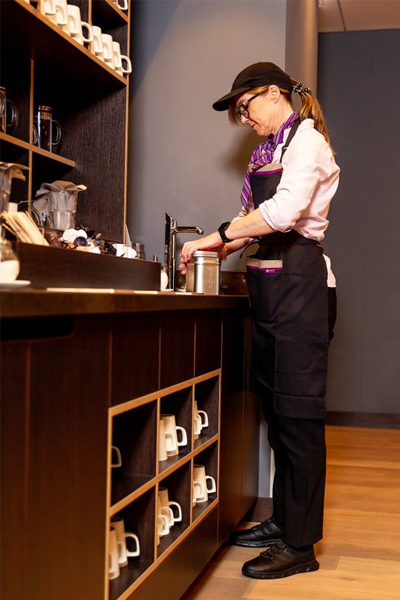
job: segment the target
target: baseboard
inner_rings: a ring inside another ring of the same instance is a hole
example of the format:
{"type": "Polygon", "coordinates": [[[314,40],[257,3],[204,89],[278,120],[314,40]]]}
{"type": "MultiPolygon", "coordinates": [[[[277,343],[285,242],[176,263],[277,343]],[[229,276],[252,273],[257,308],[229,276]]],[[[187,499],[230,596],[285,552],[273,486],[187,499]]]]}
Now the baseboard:
{"type": "Polygon", "coordinates": [[[325,421],[327,425],[340,426],[363,427],[369,428],[390,429],[400,429],[400,414],[378,413],[352,412],[328,411],[325,421]]]}

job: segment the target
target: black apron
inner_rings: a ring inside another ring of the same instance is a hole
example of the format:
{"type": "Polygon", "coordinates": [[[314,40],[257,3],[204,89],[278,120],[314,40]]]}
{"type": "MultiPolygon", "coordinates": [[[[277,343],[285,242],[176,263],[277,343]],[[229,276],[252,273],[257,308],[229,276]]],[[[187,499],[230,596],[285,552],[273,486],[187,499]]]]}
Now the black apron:
{"type": "MultiPolygon", "coordinates": [[[[266,264],[277,265],[281,263],[260,263],[261,268],[247,266],[247,279],[253,319],[253,344],[250,369],[250,389],[262,397],[272,397],[275,413],[289,417],[315,419],[324,417],[328,350],[329,343],[328,322],[327,270],[322,247],[315,241],[307,238],[292,229],[289,233],[276,232],[261,238],[258,252],[251,257],[263,261],[282,261],[282,267],[263,269],[266,264]]],[[[253,199],[255,208],[274,195],[282,175],[281,165],[274,165],[274,173],[250,174],[253,199]]],[[[298,121],[291,129],[282,157],[298,127],[298,121]]]]}

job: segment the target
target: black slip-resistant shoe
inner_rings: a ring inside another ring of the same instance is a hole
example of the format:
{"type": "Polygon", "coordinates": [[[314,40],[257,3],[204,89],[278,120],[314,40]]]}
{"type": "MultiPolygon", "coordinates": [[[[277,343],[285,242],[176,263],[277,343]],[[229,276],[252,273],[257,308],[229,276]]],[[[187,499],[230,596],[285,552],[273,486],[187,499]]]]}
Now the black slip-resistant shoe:
{"type": "Polygon", "coordinates": [[[232,532],[230,539],[232,544],[245,547],[265,547],[275,543],[283,538],[284,533],[280,526],[276,522],[272,517],[258,525],[252,527],[251,529],[239,530],[232,532]]]}
{"type": "Polygon", "coordinates": [[[289,547],[281,540],[274,545],[269,547],[256,558],[245,563],[242,568],[242,572],[245,576],[257,579],[274,579],[286,577],[300,573],[315,571],[319,569],[319,564],[316,559],[313,547],[308,550],[296,550],[289,547]]]}

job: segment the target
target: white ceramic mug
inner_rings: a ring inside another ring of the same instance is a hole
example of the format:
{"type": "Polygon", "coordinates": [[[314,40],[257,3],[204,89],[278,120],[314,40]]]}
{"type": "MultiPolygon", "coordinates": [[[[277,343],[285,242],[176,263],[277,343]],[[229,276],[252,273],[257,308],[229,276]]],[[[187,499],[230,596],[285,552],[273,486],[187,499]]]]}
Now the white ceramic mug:
{"type": "Polygon", "coordinates": [[[174,456],[179,454],[179,447],[187,446],[187,435],[186,430],[182,427],[176,425],[175,415],[171,414],[162,414],[161,418],[164,422],[165,433],[166,437],[166,444],[167,452],[168,456],[174,456]],[[181,440],[178,440],[178,432],[181,436],[181,440]],[[172,439],[170,435],[167,438],[167,434],[172,434],[172,439]]]}
{"type": "Polygon", "coordinates": [[[202,427],[202,423],[201,416],[197,414],[194,414],[194,440],[199,439],[201,433],[202,427]]]}
{"type": "Polygon", "coordinates": [[[78,42],[81,46],[85,43],[89,43],[93,42],[93,33],[91,25],[81,20],[81,16],[80,7],[73,5],[67,5],[68,23],[68,32],[74,40],[78,42]],[[84,28],[87,33],[86,37],[83,33],[84,28]]]}
{"type": "Polygon", "coordinates": [[[193,481],[193,489],[192,506],[194,507],[199,500],[206,494],[207,494],[206,487],[199,481],[193,481]]]}
{"type": "Polygon", "coordinates": [[[120,574],[120,558],[123,553],[123,544],[117,541],[117,535],[115,529],[110,528],[109,533],[109,567],[108,576],[110,580],[118,578],[120,574]]]}
{"type": "Polygon", "coordinates": [[[122,460],[121,453],[118,447],[112,445],[111,450],[111,466],[112,468],[117,467],[121,467],[122,465],[122,460]]]}
{"type": "Polygon", "coordinates": [[[39,11],[52,21],[55,24],[63,29],[68,27],[68,19],[67,4],[67,0],[38,0],[38,7],[39,11]]]}
{"type": "Polygon", "coordinates": [[[112,45],[113,47],[113,51],[114,67],[117,72],[121,75],[133,72],[132,71],[132,67],[131,63],[130,58],[125,55],[121,55],[120,44],[117,42],[113,41],[112,45]],[[122,66],[124,61],[126,63],[126,67],[122,66]]]}
{"type": "Polygon", "coordinates": [[[170,527],[169,526],[169,521],[168,517],[164,514],[162,512],[161,508],[161,504],[159,500],[159,497],[157,497],[157,530],[159,537],[162,537],[169,534],[170,527]]]}
{"type": "Polygon", "coordinates": [[[209,426],[209,421],[207,412],[203,410],[199,410],[198,407],[197,401],[195,399],[194,403],[194,407],[195,415],[200,415],[201,421],[201,429],[205,428],[209,426]]]}
{"type": "Polygon", "coordinates": [[[113,43],[113,39],[111,35],[102,33],[101,37],[102,39],[103,56],[103,60],[106,64],[112,68],[114,68],[114,60],[113,43]]]}
{"type": "Polygon", "coordinates": [[[167,445],[167,439],[172,445],[174,441],[174,436],[170,433],[165,433],[165,427],[164,420],[160,418],[159,425],[159,461],[162,462],[168,460],[167,445]]]}
{"type": "Polygon", "coordinates": [[[162,509],[163,508],[169,508],[172,514],[172,524],[182,521],[182,510],[180,505],[178,502],[169,500],[169,493],[167,487],[159,487],[159,496],[162,509]]]}
{"type": "Polygon", "coordinates": [[[138,557],[140,554],[140,544],[139,539],[137,535],[129,532],[125,532],[125,528],[124,521],[122,517],[111,517],[111,526],[116,532],[117,538],[117,542],[121,543],[123,547],[123,551],[119,557],[119,563],[120,567],[126,566],[128,563],[128,557],[138,557]],[[133,539],[134,543],[134,549],[132,550],[129,549],[127,540],[131,540],[129,539],[133,539]]]}
{"type": "Polygon", "coordinates": [[[161,499],[159,494],[157,500],[158,501],[160,508],[160,513],[166,517],[167,519],[169,530],[174,524],[174,516],[173,512],[171,508],[167,506],[163,506],[161,503],[161,499]]]}
{"type": "Polygon", "coordinates": [[[211,476],[206,474],[205,466],[203,465],[193,464],[193,481],[201,484],[203,491],[202,495],[197,497],[196,500],[197,503],[208,502],[208,494],[216,492],[216,484],[215,479],[211,476]],[[207,486],[208,482],[210,482],[210,487],[207,486]]]}
{"type": "Polygon", "coordinates": [[[102,60],[103,60],[103,51],[102,32],[101,28],[97,26],[92,26],[93,41],[89,45],[89,51],[102,60]]]}
{"type": "Polygon", "coordinates": [[[119,9],[124,11],[128,10],[128,5],[129,7],[128,0],[112,0],[118,7],[119,9]]]}

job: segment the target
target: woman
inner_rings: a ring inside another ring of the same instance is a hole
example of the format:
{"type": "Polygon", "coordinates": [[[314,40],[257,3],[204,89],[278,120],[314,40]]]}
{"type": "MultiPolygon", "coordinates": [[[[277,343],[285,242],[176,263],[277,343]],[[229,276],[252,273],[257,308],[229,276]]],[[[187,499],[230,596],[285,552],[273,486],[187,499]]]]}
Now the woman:
{"type": "Polygon", "coordinates": [[[256,253],[247,259],[247,278],[253,318],[253,346],[250,371],[250,388],[261,397],[264,416],[268,424],[269,442],[274,451],[276,469],[273,490],[273,517],[250,529],[233,532],[232,542],[241,546],[266,548],[259,556],[245,563],[242,569],[244,575],[256,578],[271,579],[319,569],[313,547],[322,537],[322,530],[326,461],[324,418],[328,347],[335,318],[335,287],[335,280],[320,244],[328,225],[327,218],[330,202],[337,189],[339,174],[320,107],[309,88],[294,80],[274,64],[262,62],[248,66],[236,77],[230,92],[213,104],[216,111],[228,110],[230,120],[248,126],[267,141],[258,146],[251,157],[241,196],[242,208],[237,218],[220,226],[218,230],[205,238],[184,244],[181,254],[183,272],[194,251],[200,249],[218,249],[222,257],[245,246],[256,237],[260,245],[256,253]],[[300,95],[302,106],[298,116],[293,110],[291,96],[293,91],[300,95]]]}

